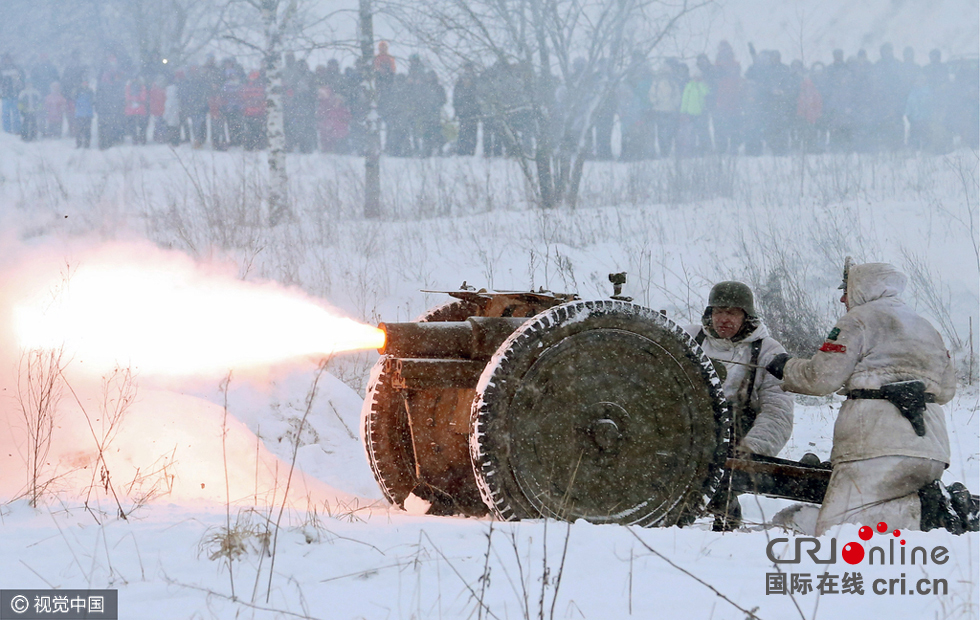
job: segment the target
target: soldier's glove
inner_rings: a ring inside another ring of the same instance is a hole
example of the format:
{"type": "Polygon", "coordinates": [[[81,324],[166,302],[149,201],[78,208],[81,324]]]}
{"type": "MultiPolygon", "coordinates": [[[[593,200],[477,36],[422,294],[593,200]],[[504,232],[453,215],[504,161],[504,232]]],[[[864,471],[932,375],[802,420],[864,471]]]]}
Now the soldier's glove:
{"type": "Polygon", "coordinates": [[[783,380],[783,372],[787,361],[791,359],[790,354],[782,353],[775,356],[766,367],[767,371],[779,380],[783,380]]]}

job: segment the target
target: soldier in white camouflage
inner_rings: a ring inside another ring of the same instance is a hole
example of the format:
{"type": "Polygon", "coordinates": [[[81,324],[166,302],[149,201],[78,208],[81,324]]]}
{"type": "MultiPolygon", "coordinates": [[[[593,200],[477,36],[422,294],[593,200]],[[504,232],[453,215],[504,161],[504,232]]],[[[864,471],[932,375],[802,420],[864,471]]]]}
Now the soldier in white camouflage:
{"type": "Polygon", "coordinates": [[[919,316],[899,298],[908,278],[890,264],[872,263],[846,267],[841,301],[848,309],[827,336],[819,350],[811,359],[792,359],[785,355],[778,356],[766,366],[771,374],[782,380],[784,390],[801,394],[825,395],[837,392],[846,396],[835,423],[831,462],[834,468],[816,525],[816,534],[820,536],[839,523],[875,524],[884,520],[890,527],[905,529],[926,529],[920,490],[939,480],[951,457],[943,407],[954,395],[956,387],[954,367],[940,333],[925,319],[919,316]]]}

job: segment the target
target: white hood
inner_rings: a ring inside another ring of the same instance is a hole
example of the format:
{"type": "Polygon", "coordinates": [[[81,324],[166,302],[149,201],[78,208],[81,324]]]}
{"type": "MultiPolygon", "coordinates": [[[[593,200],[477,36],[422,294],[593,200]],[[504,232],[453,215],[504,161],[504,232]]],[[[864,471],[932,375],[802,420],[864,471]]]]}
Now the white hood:
{"type": "Polygon", "coordinates": [[[886,263],[867,263],[850,267],[847,280],[847,296],[849,309],[886,297],[898,297],[904,290],[907,283],[907,277],[895,267],[886,263]]]}

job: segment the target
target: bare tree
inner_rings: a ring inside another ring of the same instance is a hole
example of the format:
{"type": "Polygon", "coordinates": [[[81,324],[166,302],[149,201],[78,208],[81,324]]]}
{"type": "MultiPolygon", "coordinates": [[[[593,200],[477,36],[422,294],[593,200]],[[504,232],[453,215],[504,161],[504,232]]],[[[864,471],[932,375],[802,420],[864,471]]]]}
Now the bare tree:
{"type": "Polygon", "coordinates": [[[359,0],[359,72],[368,107],[366,120],[365,179],[364,216],[368,218],[376,218],[380,216],[380,161],[381,145],[377,106],[377,95],[374,71],[373,0],[359,0]]]}
{"type": "Polygon", "coordinates": [[[709,0],[422,0],[404,5],[393,0],[384,8],[453,72],[465,63],[493,64],[483,75],[484,91],[482,97],[485,128],[489,122],[503,137],[509,153],[516,158],[539,206],[549,208],[576,203],[589,134],[594,127],[601,104],[609,102],[638,59],[647,59],[687,15],[713,2],[709,0]]]}
{"type": "Polygon", "coordinates": [[[30,506],[36,506],[49,481],[44,479],[43,472],[51,443],[57,406],[62,396],[62,370],[63,350],[34,349],[25,352],[21,359],[17,385],[18,391],[18,400],[25,424],[27,435],[27,452],[28,494],[30,506]]]}

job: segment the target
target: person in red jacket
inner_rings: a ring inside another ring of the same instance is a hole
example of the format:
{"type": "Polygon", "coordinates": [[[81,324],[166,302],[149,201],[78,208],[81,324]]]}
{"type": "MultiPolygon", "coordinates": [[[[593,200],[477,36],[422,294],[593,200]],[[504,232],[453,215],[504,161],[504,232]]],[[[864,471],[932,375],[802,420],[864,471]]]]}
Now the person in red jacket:
{"type": "Polygon", "coordinates": [[[158,75],[154,80],[149,90],[149,114],[153,119],[153,140],[158,143],[163,143],[167,141],[167,126],[162,119],[166,106],[166,86],[165,79],[162,75],[158,75]]]}
{"type": "Polygon", "coordinates": [[[125,105],[124,114],[126,118],[128,127],[133,139],[133,144],[146,144],[146,133],[148,122],[148,114],[147,105],[148,93],[143,76],[138,76],[125,84],[125,105]]]}
{"type": "Polygon", "coordinates": [[[245,150],[251,151],[266,148],[266,96],[265,89],[260,72],[254,71],[248,77],[248,81],[241,89],[240,93],[245,133],[243,143],[245,150]]]}
{"type": "Polygon", "coordinates": [[[322,152],[345,152],[346,140],[348,135],[351,115],[343,98],[337,94],[327,85],[322,85],[318,91],[318,101],[316,115],[321,148],[322,152]]]}
{"type": "Polygon", "coordinates": [[[823,106],[822,97],[814,82],[813,76],[803,72],[797,104],[797,125],[799,132],[799,147],[806,152],[814,152],[820,150],[823,145],[819,139],[821,135],[817,125],[822,116],[823,106]]]}

